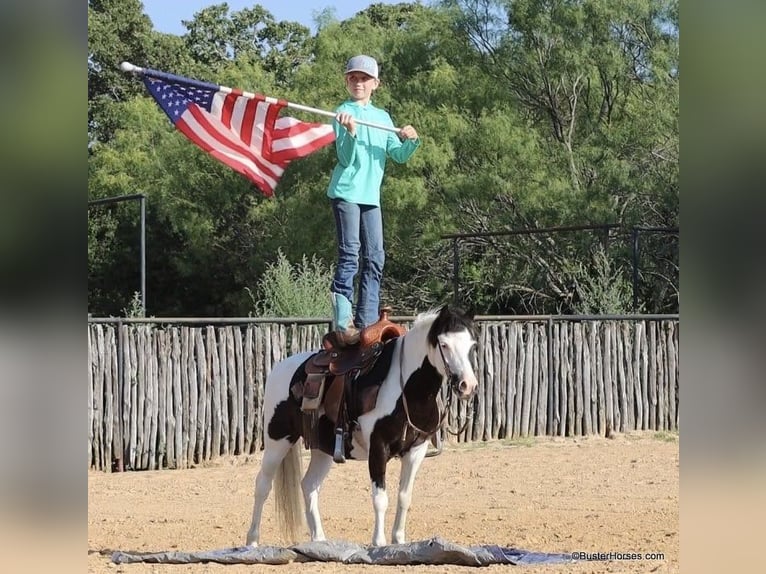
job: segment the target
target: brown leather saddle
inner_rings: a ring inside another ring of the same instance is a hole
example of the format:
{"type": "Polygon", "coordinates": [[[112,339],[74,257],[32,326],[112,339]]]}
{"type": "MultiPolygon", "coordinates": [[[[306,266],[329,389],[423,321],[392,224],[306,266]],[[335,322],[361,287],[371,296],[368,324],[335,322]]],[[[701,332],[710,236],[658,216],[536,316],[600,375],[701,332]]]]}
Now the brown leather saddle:
{"type": "MultiPolygon", "coordinates": [[[[369,371],[374,365],[381,352],[386,341],[402,335],[406,332],[405,328],[389,320],[390,307],[383,307],[380,312],[379,321],[361,330],[359,343],[349,346],[341,346],[335,332],[330,332],[323,337],[323,349],[307,361],[305,365],[306,378],[302,390],[302,411],[306,413],[316,410],[323,404],[327,416],[335,426],[340,426],[344,390],[356,377],[369,371]]],[[[362,400],[362,414],[374,408],[377,391],[376,387],[373,396],[367,389],[366,400],[362,400]]]]}

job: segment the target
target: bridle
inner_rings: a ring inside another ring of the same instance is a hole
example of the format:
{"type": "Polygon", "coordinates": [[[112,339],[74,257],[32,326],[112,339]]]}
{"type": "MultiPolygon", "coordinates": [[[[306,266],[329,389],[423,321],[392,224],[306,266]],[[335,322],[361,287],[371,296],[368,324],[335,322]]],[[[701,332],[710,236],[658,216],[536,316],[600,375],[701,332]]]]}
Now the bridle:
{"type": "MultiPolygon", "coordinates": [[[[441,345],[439,345],[439,349],[447,377],[449,388],[452,392],[449,392],[447,400],[447,405],[440,421],[440,427],[447,413],[451,409],[452,401],[456,393],[459,389],[459,382],[457,377],[451,370],[445,358],[441,345]]],[[[468,417],[464,416],[464,421],[461,427],[457,431],[453,431],[447,426],[446,431],[454,436],[461,434],[466,429],[468,422],[468,417]]],[[[437,395],[437,409],[439,401],[441,395],[437,395]]]]}
{"type": "Polygon", "coordinates": [[[442,345],[440,343],[438,347],[443,364],[444,365],[445,375],[447,378],[448,387],[449,385],[454,393],[458,389],[458,385],[457,376],[453,373],[448,364],[444,355],[442,345]]]}
{"type": "MultiPolygon", "coordinates": [[[[437,344],[443,364],[445,373],[450,391],[448,395],[447,404],[446,408],[442,407],[441,394],[437,394],[435,399],[437,410],[440,414],[438,423],[434,429],[430,431],[426,431],[420,428],[412,422],[409,412],[408,404],[405,393],[405,386],[403,365],[404,353],[404,339],[402,342],[399,360],[400,382],[402,402],[407,421],[407,425],[415,431],[426,436],[430,436],[436,433],[444,424],[447,414],[451,407],[452,401],[457,389],[457,377],[450,368],[445,358],[441,344],[437,344]]],[[[468,420],[467,415],[463,424],[459,430],[454,432],[447,428],[447,432],[456,436],[462,433],[467,426],[468,420]]]]}

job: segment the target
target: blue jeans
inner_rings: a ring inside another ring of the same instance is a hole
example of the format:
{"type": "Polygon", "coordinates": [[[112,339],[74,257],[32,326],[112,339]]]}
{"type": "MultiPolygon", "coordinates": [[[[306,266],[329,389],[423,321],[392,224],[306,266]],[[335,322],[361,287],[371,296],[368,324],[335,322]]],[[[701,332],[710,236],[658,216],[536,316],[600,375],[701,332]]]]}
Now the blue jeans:
{"type": "Polygon", "coordinates": [[[361,271],[359,281],[359,288],[354,321],[356,327],[361,328],[376,322],[379,315],[379,307],[380,287],[385,258],[383,246],[383,227],[381,210],[378,206],[356,204],[337,199],[331,199],[336,226],[338,249],[338,262],[331,290],[346,297],[349,301],[353,302],[354,279],[359,269],[359,260],[361,254],[361,271]]]}

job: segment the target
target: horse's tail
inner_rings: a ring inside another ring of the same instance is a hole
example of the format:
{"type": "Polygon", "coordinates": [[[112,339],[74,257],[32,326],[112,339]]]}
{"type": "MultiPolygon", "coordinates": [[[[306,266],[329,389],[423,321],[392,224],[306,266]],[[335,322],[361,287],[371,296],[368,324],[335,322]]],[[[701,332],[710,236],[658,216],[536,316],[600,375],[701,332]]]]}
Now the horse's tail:
{"type": "Polygon", "coordinates": [[[274,491],[276,506],[276,514],[277,526],[283,538],[290,542],[299,542],[304,524],[301,483],[302,472],[300,439],[291,448],[280,464],[276,471],[274,479],[274,491]]]}

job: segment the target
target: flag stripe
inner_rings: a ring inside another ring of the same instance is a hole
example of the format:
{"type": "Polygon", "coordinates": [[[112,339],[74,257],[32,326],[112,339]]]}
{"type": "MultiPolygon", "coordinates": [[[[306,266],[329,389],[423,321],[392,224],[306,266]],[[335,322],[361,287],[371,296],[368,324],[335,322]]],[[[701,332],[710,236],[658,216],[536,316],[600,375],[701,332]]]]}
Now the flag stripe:
{"type": "Polygon", "coordinates": [[[246,145],[251,146],[252,142],[252,136],[255,125],[255,119],[256,115],[255,110],[258,104],[255,100],[249,100],[244,98],[240,98],[243,109],[241,117],[241,131],[240,136],[245,144],[246,145]]]}
{"type": "Polygon", "coordinates": [[[253,106],[255,114],[254,119],[254,130],[252,133],[251,138],[250,147],[261,153],[264,148],[264,140],[263,136],[266,129],[266,113],[269,107],[269,104],[254,101],[250,104],[253,106]]]}
{"type": "Polygon", "coordinates": [[[221,145],[226,146],[237,151],[269,174],[270,177],[279,177],[284,169],[284,164],[280,162],[272,162],[257,153],[251,147],[244,144],[220,123],[217,119],[206,113],[196,106],[190,106],[189,110],[197,120],[216,141],[221,145]]]}
{"type": "Polygon", "coordinates": [[[250,149],[240,143],[228,133],[216,119],[212,118],[193,104],[183,116],[193,135],[192,141],[210,153],[216,151],[220,155],[219,159],[225,163],[224,158],[230,158],[246,165],[255,173],[260,173],[269,186],[273,189],[284,170],[281,166],[272,163],[252,153],[250,149]]]}
{"type": "Polygon", "coordinates": [[[263,131],[263,141],[262,145],[263,155],[269,159],[274,160],[272,153],[273,145],[274,127],[281,108],[275,105],[267,105],[266,114],[264,125],[270,128],[263,131]]]}
{"type": "Polygon", "coordinates": [[[276,182],[272,179],[265,178],[262,172],[248,159],[234,153],[226,153],[215,147],[208,144],[198,138],[194,129],[187,125],[183,119],[178,122],[180,131],[212,156],[236,171],[246,176],[257,185],[262,192],[268,196],[272,195],[276,182]]]}
{"type": "Polygon", "coordinates": [[[276,139],[272,147],[273,152],[271,157],[275,161],[290,161],[307,155],[331,143],[335,140],[335,136],[332,126],[328,125],[317,124],[315,127],[300,134],[289,138],[284,138],[276,139]]]}
{"type": "Polygon", "coordinates": [[[263,193],[267,196],[273,195],[273,183],[266,180],[260,173],[255,170],[253,164],[250,160],[234,154],[227,155],[205,141],[204,136],[199,137],[198,132],[183,119],[176,123],[177,128],[193,142],[212,156],[239,173],[243,174],[256,184],[263,193]]]}
{"type": "Polygon", "coordinates": [[[218,118],[222,124],[231,130],[232,125],[232,121],[233,109],[237,99],[237,96],[233,94],[229,94],[224,98],[222,107],[218,118]]]}
{"type": "Polygon", "coordinates": [[[227,130],[221,125],[219,121],[195,106],[190,106],[189,111],[201,127],[220,146],[233,150],[249,160],[260,169],[264,171],[270,178],[278,178],[283,171],[283,167],[277,163],[273,163],[254,153],[249,147],[245,146],[227,130]]]}

